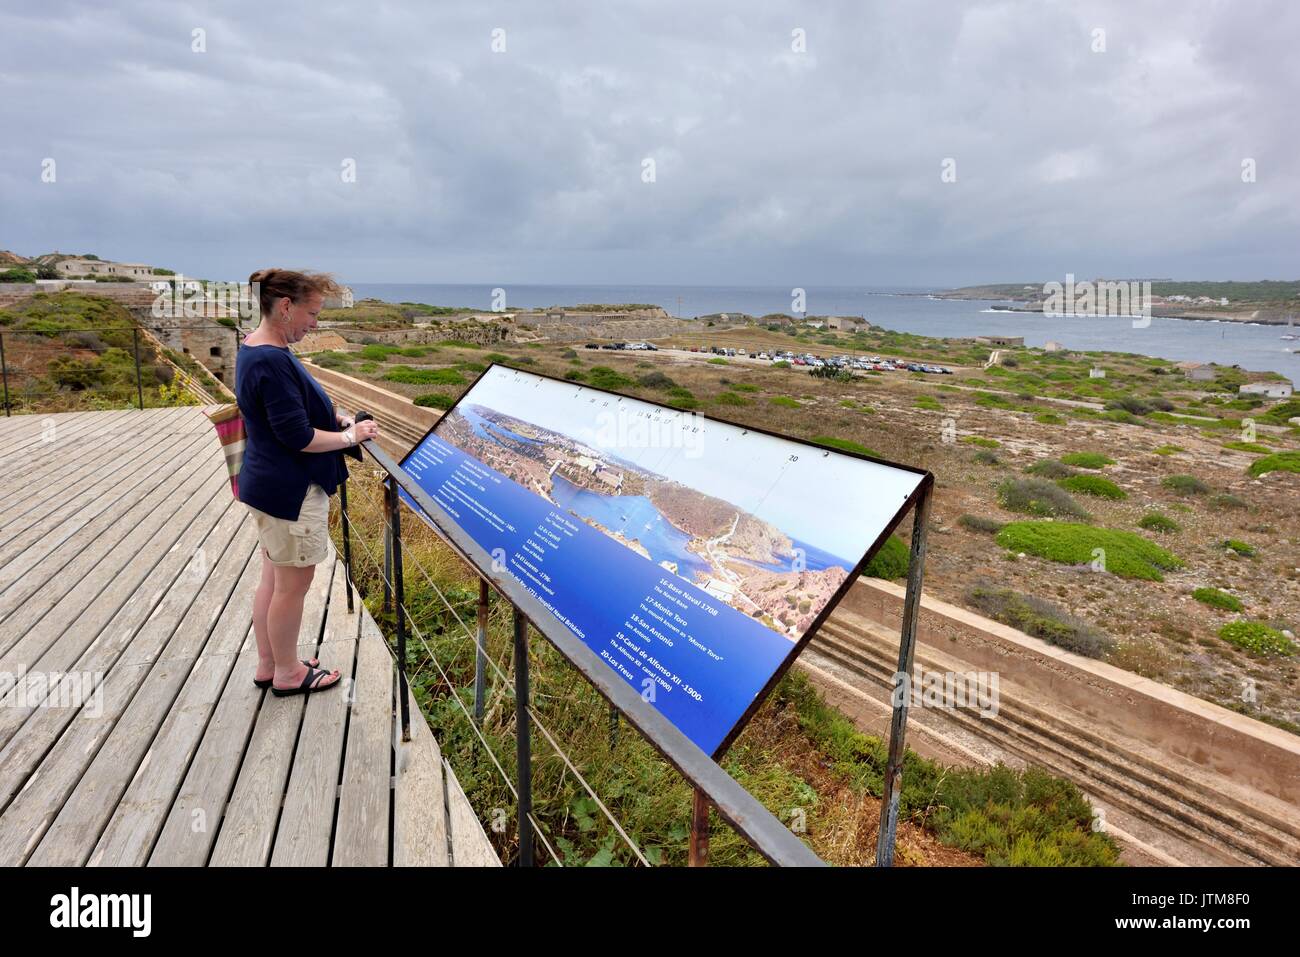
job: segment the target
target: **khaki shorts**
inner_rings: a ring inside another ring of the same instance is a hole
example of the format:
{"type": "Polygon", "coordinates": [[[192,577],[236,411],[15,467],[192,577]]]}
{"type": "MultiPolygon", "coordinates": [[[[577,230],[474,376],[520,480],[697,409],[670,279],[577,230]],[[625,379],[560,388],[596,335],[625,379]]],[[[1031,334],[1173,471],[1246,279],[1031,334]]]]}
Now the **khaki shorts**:
{"type": "Polygon", "coordinates": [[[329,497],[320,485],[310,483],[296,522],[274,517],[248,505],[256,523],[259,542],[273,565],[303,567],[319,564],[327,558],[329,497]]]}

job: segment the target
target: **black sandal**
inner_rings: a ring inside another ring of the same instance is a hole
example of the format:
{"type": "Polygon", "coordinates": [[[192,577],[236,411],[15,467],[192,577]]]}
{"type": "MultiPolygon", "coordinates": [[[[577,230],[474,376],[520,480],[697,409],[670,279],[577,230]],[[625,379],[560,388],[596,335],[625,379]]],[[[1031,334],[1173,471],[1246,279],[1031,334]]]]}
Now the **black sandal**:
{"type": "MultiPolygon", "coordinates": [[[[261,680],[254,678],[253,684],[260,689],[264,689],[272,687],[273,682],[273,678],[261,680]]],[[[319,659],[301,659],[301,663],[311,668],[319,664],[319,659]],[[311,664],[315,660],[315,665],[311,664]]]]}
{"type": "Polygon", "coordinates": [[[299,687],[291,689],[280,689],[273,686],[271,690],[274,695],[282,697],[300,694],[309,694],[315,691],[326,690],[341,683],[341,677],[327,685],[317,687],[313,684],[323,676],[330,676],[333,672],[308,666],[307,672],[299,687]]]}

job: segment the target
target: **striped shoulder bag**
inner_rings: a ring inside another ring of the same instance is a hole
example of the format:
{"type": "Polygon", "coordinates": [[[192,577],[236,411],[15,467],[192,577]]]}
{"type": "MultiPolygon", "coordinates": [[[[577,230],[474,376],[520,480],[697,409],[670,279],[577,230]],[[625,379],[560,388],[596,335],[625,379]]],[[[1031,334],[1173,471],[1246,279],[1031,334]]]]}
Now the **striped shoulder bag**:
{"type": "Polygon", "coordinates": [[[228,404],[207,415],[214,425],[226,462],[232,493],[238,501],[238,476],[241,468],[245,450],[246,438],[243,417],[237,404],[228,404]]]}

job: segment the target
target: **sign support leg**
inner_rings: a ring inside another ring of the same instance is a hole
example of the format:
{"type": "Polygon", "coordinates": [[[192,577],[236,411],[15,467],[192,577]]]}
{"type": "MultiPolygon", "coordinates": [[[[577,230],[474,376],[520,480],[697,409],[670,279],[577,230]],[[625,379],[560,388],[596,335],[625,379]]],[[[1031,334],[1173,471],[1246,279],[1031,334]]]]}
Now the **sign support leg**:
{"type": "Polygon", "coordinates": [[[902,765],[905,752],[905,734],[914,660],[916,628],[920,610],[927,531],[933,488],[932,484],[925,484],[915,506],[909,570],[902,617],[901,638],[890,731],[889,754],[884,778],[876,857],[876,866],[889,867],[893,865],[898,814],[902,780],[902,765]]]}
{"type": "Polygon", "coordinates": [[[707,867],[709,852],[709,815],[710,803],[703,791],[697,788],[693,791],[692,818],[689,840],[688,865],[692,867],[707,867]]]}

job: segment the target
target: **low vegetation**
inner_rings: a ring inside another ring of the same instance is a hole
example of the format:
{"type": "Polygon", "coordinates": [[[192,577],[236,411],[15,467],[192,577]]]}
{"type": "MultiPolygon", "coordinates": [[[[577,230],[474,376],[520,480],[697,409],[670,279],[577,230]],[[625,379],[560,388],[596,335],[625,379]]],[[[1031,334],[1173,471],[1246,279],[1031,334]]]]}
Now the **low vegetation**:
{"type": "Polygon", "coordinates": [[[967,594],[968,604],[990,618],[1075,653],[1094,658],[1102,658],[1113,649],[1113,641],[1104,632],[1087,622],[1075,617],[1048,601],[1008,589],[998,589],[980,586],[972,589],[967,594]]]}
{"type": "Polygon", "coordinates": [[[1175,533],[1181,531],[1181,526],[1172,519],[1159,512],[1148,512],[1139,520],[1138,524],[1141,528],[1163,534],[1175,533]]]}
{"type": "Polygon", "coordinates": [[[996,535],[998,544],[1013,552],[1021,552],[1064,564],[1088,565],[1123,578],[1163,581],[1163,572],[1183,568],[1183,562],[1173,554],[1136,533],[1075,523],[1022,521],[1008,524],[996,535]]]}
{"type": "Polygon", "coordinates": [[[1080,468],[1099,469],[1109,465],[1114,464],[1115,460],[1097,452],[1076,452],[1062,455],[1059,460],[1066,465],[1080,468]]]}
{"type": "Polygon", "coordinates": [[[998,488],[999,503],[1008,510],[1037,516],[1066,517],[1083,519],[1089,517],[1087,511],[1075,501],[1069,492],[1050,481],[1036,478],[1032,479],[1007,479],[998,488]]]}
{"type": "Polygon", "coordinates": [[[1219,589],[1211,587],[1196,588],[1192,593],[1192,597],[1197,601],[1208,606],[1227,611],[1239,613],[1244,610],[1244,606],[1240,599],[1219,589]]]}
{"type": "Polygon", "coordinates": [[[1253,621],[1237,621],[1223,625],[1219,631],[1219,636],[1230,643],[1252,654],[1260,656],[1276,655],[1289,657],[1295,654],[1296,644],[1278,630],[1263,622],[1253,621]]]}
{"type": "Polygon", "coordinates": [[[1110,480],[1097,475],[1086,475],[1082,474],[1058,480],[1058,485],[1071,492],[1114,500],[1122,500],[1128,497],[1127,492],[1110,480]]]}

